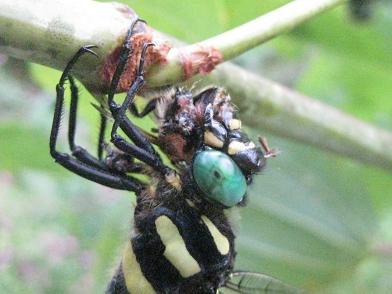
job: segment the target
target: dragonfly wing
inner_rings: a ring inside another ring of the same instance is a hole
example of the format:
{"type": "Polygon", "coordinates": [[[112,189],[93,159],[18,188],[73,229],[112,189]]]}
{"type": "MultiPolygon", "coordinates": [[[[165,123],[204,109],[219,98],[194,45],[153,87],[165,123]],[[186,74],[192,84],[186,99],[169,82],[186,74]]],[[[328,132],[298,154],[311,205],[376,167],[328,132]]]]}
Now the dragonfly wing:
{"type": "Polygon", "coordinates": [[[305,294],[305,292],[284,283],[279,280],[264,274],[251,272],[241,271],[234,271],[231,275],[225,286],[221,288],[219,293],[228,294],[233,294],[237,293],[244,294],[305,294]]]}

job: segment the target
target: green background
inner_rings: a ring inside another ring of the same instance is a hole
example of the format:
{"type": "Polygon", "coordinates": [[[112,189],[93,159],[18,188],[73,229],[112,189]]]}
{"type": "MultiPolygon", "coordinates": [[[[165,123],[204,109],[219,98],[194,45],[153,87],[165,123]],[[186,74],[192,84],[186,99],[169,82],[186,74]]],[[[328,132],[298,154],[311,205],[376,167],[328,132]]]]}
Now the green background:
{"type": "MultiPolygon", "coordinates": [[[[84,180],[55,164],[49,155],[48,143],[58,72],[38,65],[26,64],[0,56],[0,293],[102,293],[120,259],[121,250],[130,230],[135,197],[128,193],[115,191],[84,180]]],[[[254,136],[261,134],[268,137],[271,146],[278,147],[281,153],[277,158],[269,161],[266,169],[256,179],[251,189],[248,207],[232,213],[238,237],[237,269],[261,271],[314,293],[392,293],[392,176],[385,171],[318,150],[313,147],[276,137],[261,130],[249,130],[254,136]]],[[[346,7],[341,7],[317,17],[291,32],[245,54],[234,61],[240,65],[340,109],[377,126],[392,130],[392,5],[386,0],[373,7],[372,18],[366,22],[353,21],[346,7]]],[[[288,2],[281,0],[246,1],[222,0],[177,1],[176,0],[122,1],[128,4],[153,27],[188,42],[196,42],[228,30],[288,2]]],[[[81,90],[82,99],[77,142],[93,151],[98,131],[98,117],[91,105],[94,100],[85,90],[81,90]]],[[[62,132],[62,146],[66,147],[65,132],[62,132]]]]}

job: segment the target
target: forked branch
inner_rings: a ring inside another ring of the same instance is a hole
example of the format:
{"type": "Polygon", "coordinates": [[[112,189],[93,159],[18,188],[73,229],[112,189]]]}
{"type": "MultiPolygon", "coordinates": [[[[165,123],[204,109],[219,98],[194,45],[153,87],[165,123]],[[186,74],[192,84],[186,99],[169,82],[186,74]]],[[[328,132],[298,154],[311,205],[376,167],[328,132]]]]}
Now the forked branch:
{"type": "MultiPolygon", "coordinates": [[[[98,53],[101,59],[85,58],[75,69],[75,73],[91,90],[105,91],[114,69],[119,50],[130,22],[135,14],[129,7],[116,3],[100,3],[89,0],[41,0],[37,2],[26,0],[0,0],[0,52],[22,59],[41,64],[62,70],[69,59],[80,47],[89,44],[99,45],[98,53]]],[[[137,50],[141,41],[154,41],[157,45],[150,53],[146,61],[146,66],[151,65],[147,73],[147,82],[150,87],[172,84],[190,78],[198,73],[205,74],[213,70],[216,65],[231,59],[264,42],[297,26],[307,20],[347,0],[296,0],[284,6],[234,29],[212,38],[189,46],[175,47],[149,27],[139,26],[140,34],[135,37],[133,49],[137,50]]],[[[128,72],[118,90],[125,91],[134,75],[136,61],[131,58],[128,72]]]]}
{"type": "MultiPolygon", "coordinates": [[[[0,0],[0,52],[22,59],[38,63],[62,70],[69,59],[81,46],[88,44],[98,44],[99,59],[86,57],[75,68],[75,74],[92,92],[98,95],[105,91],[111,75],[110,67],[115,59],[134,12],[124,5],[113,3],[100,3],[88,0],[41,0],[37,2],[26,0],[0,0]]],[[[354,118],[338,110],[313,100],[273,82],[254,75],[230,64],[225,64],[208,76],[212,82],[226,87],[232,94],[235,103],[240,106],[243,120],[257,129],[267,129],[279,135],[289,137],[366,163],[370,163],[392,171],[392,134],[354,118]]],[[[150,86],[154,86],[174,83],[200,73],[206,73],[214,69],[217,64],[234,57],[300,24],[306,20],[341,3],[346,0],[296,0],[285,6],[233,30],[197,44],[175,48],[162,35],[147,27],[140,26],[139,41],[150,40],[158,44],[147,61],[150,65],[147,81],[150,86]]],[[[124,90],[132,78],[132,63],[129,67],[129,73],[119,90],[124,90]]]]}

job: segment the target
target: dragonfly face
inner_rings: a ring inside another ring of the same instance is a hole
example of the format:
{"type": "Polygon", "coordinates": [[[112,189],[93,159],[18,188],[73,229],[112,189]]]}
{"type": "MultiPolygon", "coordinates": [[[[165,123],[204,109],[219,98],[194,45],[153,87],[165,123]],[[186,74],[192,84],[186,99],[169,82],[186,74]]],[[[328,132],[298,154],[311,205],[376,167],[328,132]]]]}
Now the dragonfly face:
{"type": "MultiPolygon", "coordinates": [[[[236,118],[234,108],[230,101],[230,97],[222,88],[211,87],[196,95],[183,88],[174,89],[164,96],[157,98],[155,114],[161,122],[157,143],[179,170],[181,174],[191,173],[190,180],[198,192],[198,197],[216,204],[222,208],[229,208],[244,202],[247,186],[251,183],[253,175],[261,170],[265,164],[265,158],[261,148],[255,145],[241,129],[241,121],[236,118]]],[[[202,201],[194,196],[192,200],[202,201]]]]}

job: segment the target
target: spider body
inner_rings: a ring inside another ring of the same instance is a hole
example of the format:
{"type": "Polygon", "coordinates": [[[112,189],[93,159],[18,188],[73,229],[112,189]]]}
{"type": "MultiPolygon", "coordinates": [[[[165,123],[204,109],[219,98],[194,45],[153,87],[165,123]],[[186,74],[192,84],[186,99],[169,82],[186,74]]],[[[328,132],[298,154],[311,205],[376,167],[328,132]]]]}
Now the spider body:
{"type": "Polygon", "coordinates": [[[101,115],[101,127],[97,158],[75,143],[76,119],[78,92],[70,69],[84,53],[94,54],[92,45],[81,48],[68,63],[56,88],[57,96],[50,140],[50,152],[56,161],[69,170],[87,179],[112,188],[135,192],[137,202],[134,212],[134,227],[126,245],[121,263],[107,289],[107,293],[180,293],[211,294],[219,292],[225,287],[240,293],[264,293],[271,289],[277,293],[294,293],[279,282],[261,274],[233,271],[235,257],[234,234],[225,212],[228,208],[245,205],[246,187],[252,182],[252,177],[264,167],[269,150],[265,148],[265,155],[248,137],[241,129],[241,123],[235,116],[235,110],[230,101],[230,97],[222,88],[211,87],[197,94],[183,88],[174,87],[150,100],[143,111],[139,113],[134,103],[135,96],[144,84],[144,57],[150,44],[144,44],[136,77],[129,89],[123,103],[119,105],[114,101],[114,94],[130,53],[130,37],[139,19],[135,19],[132,23],[120,54],[120,58],[109,89],[107,107],[114,119],[111,131],[111,145],[107,148],[106,159],[102,157],[103,151],[106,118],[101,115]],[[68,130],[68,137],[71,154],[59,152],[56,146],[63,105],[66,79],[70,81],[71,103],[68,130]],[[129,110],[139,118],[153,111],[158,121],[157,135],[148,134],[135,126],[125,113],[129,110]],[[157,145],[167,156],[174,168],[165,164],[152,144],[157,145]],[[129,173],[139,173],[150,176],[147,182],[134,177],[129,173]],[[117,132],[118,127],[124,132],[125,138],[117,132]]]}

